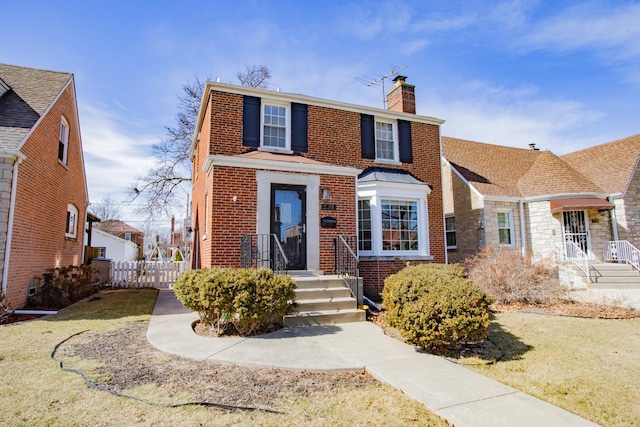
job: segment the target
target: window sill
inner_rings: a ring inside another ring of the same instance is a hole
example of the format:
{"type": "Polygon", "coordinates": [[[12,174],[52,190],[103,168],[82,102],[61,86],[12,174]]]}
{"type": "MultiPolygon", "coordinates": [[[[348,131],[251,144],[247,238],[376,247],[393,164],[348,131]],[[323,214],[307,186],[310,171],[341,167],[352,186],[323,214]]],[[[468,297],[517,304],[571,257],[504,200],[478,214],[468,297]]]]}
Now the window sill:
{"type": "Polygon", "coordinates": [[[394,160],[384,159],[378,159],[376,158],[374,162],[380,164],[393,165],[397,166],[402,165],[402,163],[398,161],[394,160]]]}
{"type": "Polygon", "coordinates": [[[272,147],[264,147],[262,146],[258,148],[258,151],[268,152],[280,154],[290,154],[290,155],[294,154],[294,151],[290,150],[291,149],[272,147]]]}
{"type": "Polygon", "coordinates": [[[432,260],[435,258],[431,255],[396,255],[398,256],[384,254],[386,255],[365,255],[359,256],[359,261],[402,261],[425,260],[432,260]]]}
{"type": "Polygon", "coordinates": [[[58,163],[66,169],[69,170],[69,168],[68,164],[67,164],[62,161],[58,159],[58,163]]]}
{"type": "Polygon", "coordinates": [[[446,251],[456,251],[458,250],[457,246],[453,246],[445,248],[448,250],[446,251]]]}
{"type": "Polygon", "coordinates": [[[207,239],[207,235],[205,233],[202,237],[202,239],[203,241],[207,239]]]}

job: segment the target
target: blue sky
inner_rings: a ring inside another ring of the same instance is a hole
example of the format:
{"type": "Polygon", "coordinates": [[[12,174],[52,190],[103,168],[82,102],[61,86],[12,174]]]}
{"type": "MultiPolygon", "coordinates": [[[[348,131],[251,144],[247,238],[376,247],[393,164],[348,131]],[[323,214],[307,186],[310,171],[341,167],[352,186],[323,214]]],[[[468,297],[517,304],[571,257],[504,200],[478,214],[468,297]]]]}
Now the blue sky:
{"type": "Polygon", "coordinates": [[[560,154],[640,133],[640,2],[628,1],[322,1],[207,1],[203,0],[161,1],[2,1],[0,33],[0,62],[70,72],[75,75],[89,189],[92,203],[108,195],[121,199],[125,189],[151,163],[150,146],[165,136],[165,126],[172,126],[182,84],[199,76],[237,84],[236,74],[247,65],[264,64],[272,70],[272,89],[382,108],[382,87],[368,87],[352,77],[371,80],[388,73],[393,66],[408,66],[402,72],[416,88],[418,114],[445,119],[442,135],[525,148],[530,143],[560,154]]]}

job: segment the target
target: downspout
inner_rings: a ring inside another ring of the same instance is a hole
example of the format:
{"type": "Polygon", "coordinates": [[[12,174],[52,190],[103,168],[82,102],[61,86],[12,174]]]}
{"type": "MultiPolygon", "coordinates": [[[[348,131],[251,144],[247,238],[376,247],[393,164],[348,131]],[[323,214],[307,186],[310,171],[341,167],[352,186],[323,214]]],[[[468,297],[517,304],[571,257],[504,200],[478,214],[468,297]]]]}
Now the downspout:
{"type": "Polygon", "coordinates": [[[18,177],[18,166],[22,161],[26,157],[19,152],[15,154],[16,158],[13,165],[12,181],[7,229],[6,244],[5,249],[2,282],[2,293],[6,295],[8,278],[9,265],[14,218],[18,177]]]}
{"type": "Polygon", "coordinates": [[[523,206],[524,204],[522,199],[520,199],[519,202],[520,224],[522,252],[522,256],[525,257],[526,255],[526,235],[524,217],[524,210],[523,206]]]}
{"type": "Polygon", "coordinates": [[[615,209],[615,205],[614,201],[613,196],[608,196],[608,198],[609,202],[613,204],[614,206],[610,211],[612,225],[612,229],[614,241],[618,241],[619,239],[618,231],[617,218],[615,209]]]}

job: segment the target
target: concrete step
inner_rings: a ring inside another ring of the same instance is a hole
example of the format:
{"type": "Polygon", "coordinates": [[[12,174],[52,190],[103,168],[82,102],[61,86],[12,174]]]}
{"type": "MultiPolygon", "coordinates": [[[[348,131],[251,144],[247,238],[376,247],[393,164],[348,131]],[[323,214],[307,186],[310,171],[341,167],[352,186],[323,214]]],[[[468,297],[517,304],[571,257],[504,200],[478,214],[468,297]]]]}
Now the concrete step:
{"type": "Polygon", "coordinates": [[[357,308],[357,304],[355,299],[351,297],[343,297],[339,298],[318,298],[303,300],[296,299],[297,307],[297,312],[312,312],[330,310],[341,310],[353,308],[357,308]]]}
{"type": "Polygon", "coordinates": [[[603,276],[597,275],[591,275],[591,280],[597,282],[601,282],[624,283],[633,283],[640,284],[640,276],[637,275],[633,276],[601,275],[603,276]]]}
{"type": "Polygon", "coordinates": [[[348,288],[344,287],[332,287],[330,288],[311,288],[297,289],[295,290],[296,296],[296,300],[303,300],[319,298],[331,298],[352,297],[351,292],[348,288]]]}
{"type": "Polygon", "coordinates": [[[620,282],[602,281],[598,281],[594,283],[589,283],[587,286],[588,289],[640,289],[640,281],[636,282],[620,282]]]}
{"type": "Polygon", "coordinates": [[[297,283],[298,289],[323,288],[340,288],[346,286],[344,280],[340,276],[334,275],[322,275],[320,276],[291,276],[293,280],[297,283]]]}
{"type": "Polygon", "coordinates": [[[284,326],[290,327],[320,325],[326,325],[342,323],[346,323],[366,321],[366,311],[355,308],[350,309],[334,310],[327,310],[304,312],[298,312],[285,315],[283,321],[284,326]]]}

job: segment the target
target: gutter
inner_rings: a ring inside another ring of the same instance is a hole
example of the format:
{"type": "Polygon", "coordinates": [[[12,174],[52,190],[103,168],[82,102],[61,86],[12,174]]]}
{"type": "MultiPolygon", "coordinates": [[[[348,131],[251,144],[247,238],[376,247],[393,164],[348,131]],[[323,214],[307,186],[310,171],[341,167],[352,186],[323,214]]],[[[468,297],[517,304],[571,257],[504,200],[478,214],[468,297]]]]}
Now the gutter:
{"type": "Polygon", "coordinates": [[[524,210],[523,206],[524,202],[521,198],[518,202],[519,203],[520,225],[521,236],[522,254],[524,258],[526,255],[526,234],[524,220],[524,210]]]}
{"type": "Polygon", "coordinates": [[[612,229],[614,241],[618,241],[619,239],[617,218],[615,205],[613,196],[610,196],[607,198],[609,202],[613,204],[614,206],[610,211],[612,225],[612,229]]]}
{"type": "Polygon", "coordinates": [[[11,191],[9,210],[9,215],[7,223],[7,231],[2,280],[2,294],[6,295],[8,278],[9,266],[13,228],[18,178],[18,166],[26,157],[21,152],[16,152],[13,167],[11,191]]]}

